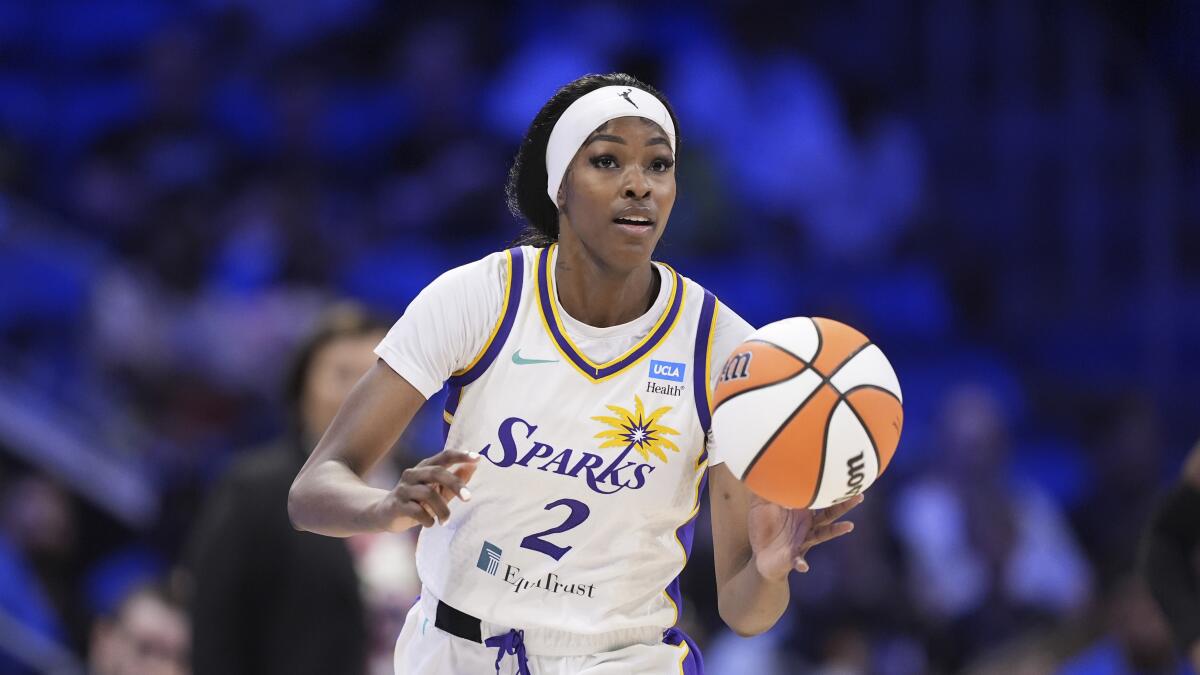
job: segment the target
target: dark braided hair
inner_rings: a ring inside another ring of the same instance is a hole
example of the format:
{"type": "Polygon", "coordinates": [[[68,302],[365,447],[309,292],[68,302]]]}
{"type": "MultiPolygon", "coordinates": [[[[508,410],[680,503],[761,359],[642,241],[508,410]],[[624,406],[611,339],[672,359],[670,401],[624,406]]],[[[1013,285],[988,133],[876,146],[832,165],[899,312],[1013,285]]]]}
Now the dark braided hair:
{"type": "Polygon", "coordinates": [[[506,188],[506,197],[509,210],[516,217],[527,224],[513,244],[546,247],[559,239],[558,208],[546,192],[548,178],[545,160],[546,149],[552,129],[565,110],[575,101],[591,91],[608,86],[629,86],[644,90],[658,98],[666,108],[676,129],[676,153],[678,153],[678,121],[670,104],[660,92],[630,75],[623,73],[612,73],[604,75],[591,74],[578,78],[559,89],[537,113],[526,132],[509,172],[506,188]]]}

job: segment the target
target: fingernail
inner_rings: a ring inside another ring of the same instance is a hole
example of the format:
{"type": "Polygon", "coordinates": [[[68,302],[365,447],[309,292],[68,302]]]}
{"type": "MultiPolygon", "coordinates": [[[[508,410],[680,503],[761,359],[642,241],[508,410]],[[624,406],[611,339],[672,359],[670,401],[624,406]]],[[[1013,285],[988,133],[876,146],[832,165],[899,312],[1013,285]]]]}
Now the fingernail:
{"type": "Polygon", "coordinates": [[[469,489],[465,487],[460,490],[460,497],[463,502],[470,501],[471,497],[471,493],[469,489]]]}
{"type": "Polygon", "coordinates": [[[468,453],[468,458],[472,460],[477,460],[480,458],[480,454],[472,451],[468,453]]]}

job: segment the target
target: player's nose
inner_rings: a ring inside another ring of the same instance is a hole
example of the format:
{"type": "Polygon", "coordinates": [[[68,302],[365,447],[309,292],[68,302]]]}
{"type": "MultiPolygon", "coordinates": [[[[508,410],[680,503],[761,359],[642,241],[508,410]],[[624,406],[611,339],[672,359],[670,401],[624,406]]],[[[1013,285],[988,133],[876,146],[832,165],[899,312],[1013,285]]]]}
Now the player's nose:
{"type": "Polygon", "coordinates": [[[650,197],[652,189],[651,184],[643,172],[634,167],[626,171],[624,175],[622,194],[623,198],[638,200],[644,200],[650,197]]]}

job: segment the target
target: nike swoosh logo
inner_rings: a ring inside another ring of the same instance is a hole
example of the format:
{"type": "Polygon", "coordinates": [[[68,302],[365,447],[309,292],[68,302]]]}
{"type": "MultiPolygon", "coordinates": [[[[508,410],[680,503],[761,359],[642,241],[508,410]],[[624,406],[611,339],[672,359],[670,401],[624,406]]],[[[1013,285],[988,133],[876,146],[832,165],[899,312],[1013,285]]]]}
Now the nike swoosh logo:
{"type": "Polygon", "coordinates": [[[557,362],[557,359],[550,360],[540,359],[531,359],[520,357],[519,349],[512,354],[512,362],[517,365],[523,365],[540,364],[557,362]]]}

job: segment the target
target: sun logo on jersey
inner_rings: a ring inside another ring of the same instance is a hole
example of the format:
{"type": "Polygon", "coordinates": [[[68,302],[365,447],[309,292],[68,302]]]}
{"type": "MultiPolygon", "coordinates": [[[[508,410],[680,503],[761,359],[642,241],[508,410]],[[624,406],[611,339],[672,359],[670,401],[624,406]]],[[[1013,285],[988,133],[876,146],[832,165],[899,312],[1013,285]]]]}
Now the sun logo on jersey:
{"type": "Polygon", "coordinates": [[[600,449],[619,447],[635,450],[646,460],[652,455],[666,463],[667,459],[666,449],[677,453],[681,450],[666,435],[680,435],[679,431],[660,424],[659,420],[666,413],[671,410],[671,406],[663,406],[647,415],[642,401],[635,395],[634,412],[613,404],[605,407],[617,416],[598,416],[590,418],[611,427],[596,434],[594,438],[603,439],[600,449]]]}

